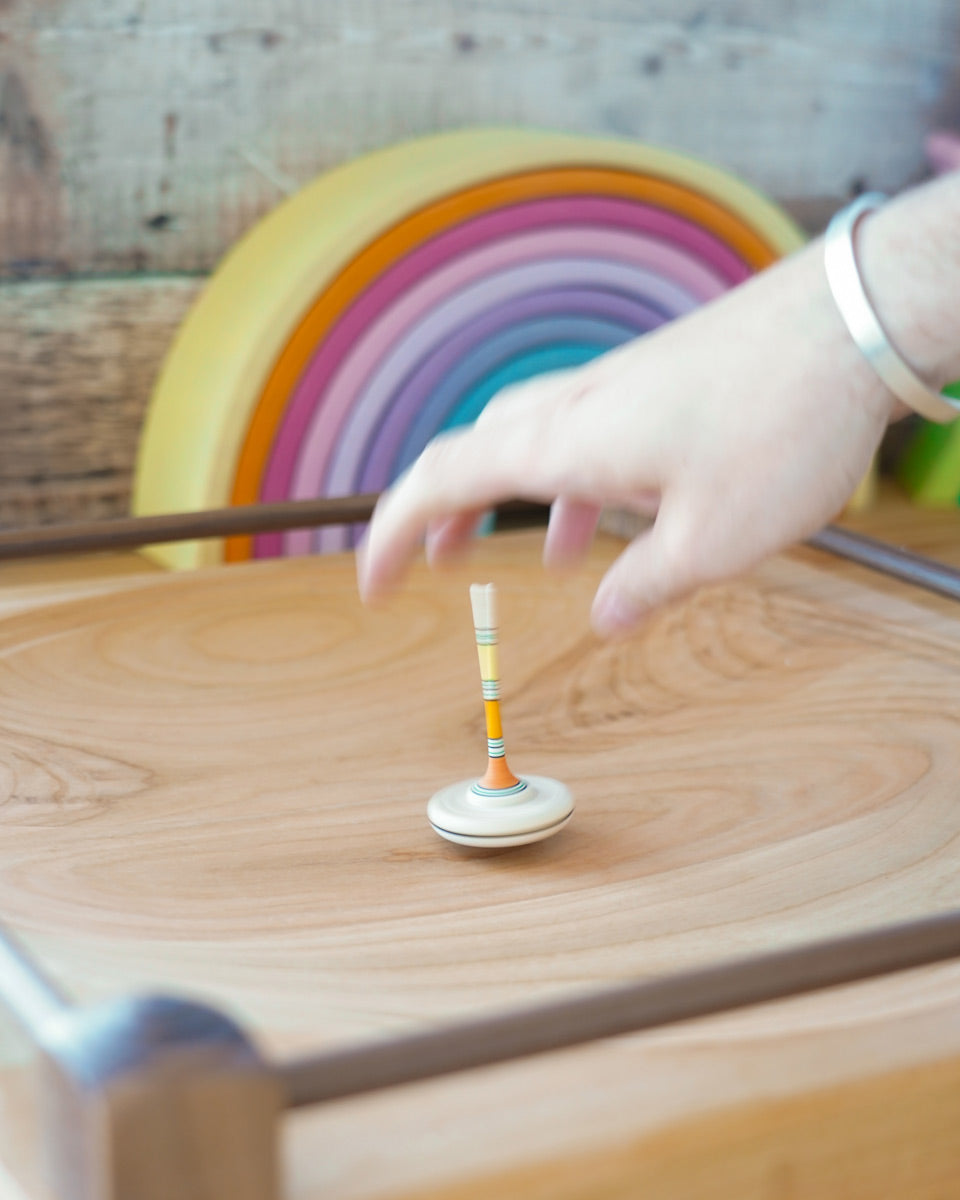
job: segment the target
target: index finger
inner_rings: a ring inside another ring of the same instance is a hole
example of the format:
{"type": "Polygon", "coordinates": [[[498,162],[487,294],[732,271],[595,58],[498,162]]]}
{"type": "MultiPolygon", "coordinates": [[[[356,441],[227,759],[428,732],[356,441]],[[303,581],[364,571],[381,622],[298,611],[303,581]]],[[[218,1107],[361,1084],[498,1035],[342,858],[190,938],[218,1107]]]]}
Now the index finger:
{"type": "Polygon", "coordinates": [[[418,551],[428,524],[436,519],[489,508],[507,499],[520,498],[550,502],[557,494],[554,482],[555,470],[547,465],[547,454],[536,452],[538,439],[535,424],[527,414],[518,413],[506,429],[494,416],[465,429],[445,434],[432,441],[406,474],[380,499],[358,554],[358,577],[362,599],[373,600],[394,588],[418,551]]]}

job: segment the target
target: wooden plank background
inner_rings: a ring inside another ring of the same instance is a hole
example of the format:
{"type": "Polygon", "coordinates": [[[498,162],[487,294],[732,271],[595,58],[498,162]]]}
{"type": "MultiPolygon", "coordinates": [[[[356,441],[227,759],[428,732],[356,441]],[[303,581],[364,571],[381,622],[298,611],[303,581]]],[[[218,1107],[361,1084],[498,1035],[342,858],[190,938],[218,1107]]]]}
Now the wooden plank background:
{"type": "Polygon", "coordinates": [[[783,201],[811,227],[844,197],[864,186],[893,190],[922,177],[924,131],[960,122],[960,8],[954,0],[840,0],[827,6],[810,0],[649,0],[512,0],[3,0],[0,4],[0,452],[0,525],[125,510],[139,424],[163,351],[199,285],[192,277],[210,270],[227,247],[282,196],[334,163],[403,137],[476,123],[525,123],[647,139],[704,156],[741,174],[783,201]]]}

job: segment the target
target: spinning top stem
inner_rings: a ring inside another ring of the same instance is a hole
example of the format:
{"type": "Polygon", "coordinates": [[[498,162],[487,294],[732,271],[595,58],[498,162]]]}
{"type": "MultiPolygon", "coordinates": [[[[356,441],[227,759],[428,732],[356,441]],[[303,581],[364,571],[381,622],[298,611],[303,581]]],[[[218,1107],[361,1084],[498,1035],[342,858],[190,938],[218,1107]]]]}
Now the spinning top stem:
{"type": "Polygon", "coordinates": [[[506,760],[500,709],[500,684],[499,680],[497,603],[495,585],[471,584],[470,593],[484,704],[487,736],[488,763],[485,774],[476,786],[478,794],[523,789],[523,784],[511,771],[506,760]]]}

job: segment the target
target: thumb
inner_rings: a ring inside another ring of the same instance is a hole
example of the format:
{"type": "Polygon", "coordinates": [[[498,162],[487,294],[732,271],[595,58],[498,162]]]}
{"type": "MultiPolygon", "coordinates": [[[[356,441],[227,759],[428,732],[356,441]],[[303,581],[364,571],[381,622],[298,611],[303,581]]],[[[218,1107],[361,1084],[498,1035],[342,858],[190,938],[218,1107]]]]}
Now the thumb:
{"type": "Polygon", "coordinates": [[[621,554],[607,572],[598,588],[592,607],[591,619],[595,631],[602,637],[622,636],[632,631],[653,611],[669,601],[691,591],[700,581],[695,570],[692,539],[689,552],[684,548],[685,542],[671,535],[666,522],[659,518],[653,527],[639,535],[621,554]]]}

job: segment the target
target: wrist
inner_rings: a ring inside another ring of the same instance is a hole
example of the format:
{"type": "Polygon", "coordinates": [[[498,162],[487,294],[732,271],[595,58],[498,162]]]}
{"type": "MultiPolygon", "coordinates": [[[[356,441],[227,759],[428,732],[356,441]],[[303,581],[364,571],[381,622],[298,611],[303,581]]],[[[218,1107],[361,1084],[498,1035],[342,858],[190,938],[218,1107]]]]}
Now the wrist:
{"type": "Polygon", "coordinates": [[[955,304],[960,288],[960,173],[902,195],[862,221],[857,232],[857,257],[865,290],[892,344],[934,391],[960,377],[960,308],[955,304]]]}
{"type": "Polygon", "coordinates": [[[821,382],[813,385],[828,395],[832,404],[848,404],[853,412],[867,414],[879,431],[892,421],[901,418],[909,412],[883,382],[854,340],[831,290],[826,271],[823,239],[818,239],[795,257],[792,267],[794,293],[802,305],[795,318],[797,326],[803,329],[809,344],[816,347],[817,360],[825,365],[835,384],[827,390],[821,382]]]}

